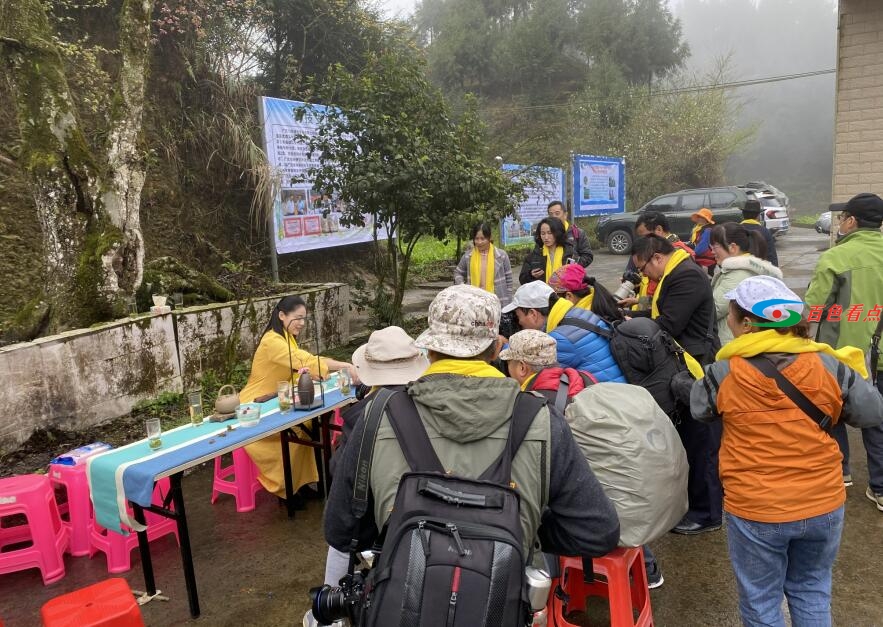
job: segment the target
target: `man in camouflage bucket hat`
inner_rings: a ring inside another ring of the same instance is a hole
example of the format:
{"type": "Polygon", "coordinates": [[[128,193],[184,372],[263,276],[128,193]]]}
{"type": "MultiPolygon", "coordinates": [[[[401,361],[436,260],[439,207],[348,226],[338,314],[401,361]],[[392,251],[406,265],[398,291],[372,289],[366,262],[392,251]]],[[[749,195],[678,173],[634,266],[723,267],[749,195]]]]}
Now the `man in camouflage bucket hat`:
{"type": "MultiPolygon", "coordinates": [[[[428,329],[415,340],[417,345],[428,350],[430,365],[421,378],[408,385],[406,392],[411,398],[443,468],[457,476],[476,478],[501,454],[509,431],[512,412],[520,391],[517,381],[506,377],[488,363],[494,355],[501,308],[496,296],[470,285],[455,285],[440,292],[429,308],[428,329]]],[[[544,406],[539,409],[512,463],[512,478],[520,497],[520,515],[526,559],[533,539],[539,538],[544,552],[566,555],[600,556],[614,549],[619,539],[619,524],[615,510],[580,452],[561,413],[544,406]]],[[[358,539],[359,549],[369,549],[391,514],[401,476],[410,470],[389,423],[389,405],[381,419],[374,446],[369,483],[374,506],[360,520],[354,517],[351,507],[359,455],[358,445],[365,433],[365,420],[358,422],[340,459],[324,515],[325,540],[338,551],[350,551],[352,539],[358,539]]]]}

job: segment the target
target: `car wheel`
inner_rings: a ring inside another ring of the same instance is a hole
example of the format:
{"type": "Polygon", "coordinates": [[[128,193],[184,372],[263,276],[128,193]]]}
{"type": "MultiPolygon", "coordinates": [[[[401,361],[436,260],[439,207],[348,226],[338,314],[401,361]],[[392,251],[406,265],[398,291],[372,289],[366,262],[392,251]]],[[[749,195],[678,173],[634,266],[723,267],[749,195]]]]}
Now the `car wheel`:
{"type": "Polygon", "coordinates": [[[606,245],[610,252],[619,255],[627,254],[631,248],[632,242],[632,235],[630,232],[623,230],[615,230],[609,234],[606,241],[606,245]]]}
{"type": "Polygon", "coordinates": [[[820,225],[816,224],[815,227],[816,232],[818,233],[822,233],[822,229],[820,225]]]}

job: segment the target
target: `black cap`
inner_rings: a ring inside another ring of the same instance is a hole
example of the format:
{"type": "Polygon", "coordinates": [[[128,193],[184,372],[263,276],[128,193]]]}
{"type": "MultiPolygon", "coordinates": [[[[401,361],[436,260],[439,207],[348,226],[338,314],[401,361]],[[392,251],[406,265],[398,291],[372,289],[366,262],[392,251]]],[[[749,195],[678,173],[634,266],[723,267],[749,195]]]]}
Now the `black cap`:
{"type": "Polygon", "coordinates": [[[753,198],[748,198],[745,202],[744,206],[742,210],[743,214],[759,214],[761,211],[761,205],[758,200],[753,198]]]}
{"type": "Polygon", "coordinates": [[[879,228],[883,222],[883,200],[878,195],[871,193],[862,193],[855,196],[845,203],[832,204],[830,207],[832,211],[842,211],[856,218],[860,227],[864,227],[879,228]]]}

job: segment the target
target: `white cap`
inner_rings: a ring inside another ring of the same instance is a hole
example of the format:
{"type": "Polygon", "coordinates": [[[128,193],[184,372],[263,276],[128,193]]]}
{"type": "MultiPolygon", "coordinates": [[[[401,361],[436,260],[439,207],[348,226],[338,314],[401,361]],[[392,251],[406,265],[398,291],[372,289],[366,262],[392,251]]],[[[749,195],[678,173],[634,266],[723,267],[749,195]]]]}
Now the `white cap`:
{"type": "Polygon", "coordinates": [[[728,292],[723,296],[728,300],[735,300],[738,305],[756,315],[775,322],[787,320],[788,316],[787,311],[792,311],[802,315],[804,304],[801,299],[780,280],[770,276],[762,275],[748,278],[739,283],[736,288],[728,292]]]}
{"type": "Polygon", "coordinates": [[[510,304],[502,309],[503,314],[513,311],[517,308],[536,309],[544,308],[549,306],[549,297],[555,292],[549,285],[542,281],[536,280],[521,286],[517,289],[510,304]]]}

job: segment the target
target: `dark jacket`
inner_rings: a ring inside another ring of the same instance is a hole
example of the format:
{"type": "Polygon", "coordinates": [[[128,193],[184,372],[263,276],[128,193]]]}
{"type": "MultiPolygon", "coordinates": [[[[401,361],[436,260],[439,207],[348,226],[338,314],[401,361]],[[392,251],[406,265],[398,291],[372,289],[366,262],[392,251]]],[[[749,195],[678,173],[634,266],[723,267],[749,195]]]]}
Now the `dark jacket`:
{"type": "MultiPolygon", "coordinates": [[[[709,364],[721,345],[714,328],[715,316],[715,308],[711,285],[706,270],[690,260],[686,259],[673,269],[661,284],[658,295],[658,307],[659,315],[656,320],[660,327],[667,332],[691,355],[699,361],[706,359],[709,364]]],[[[646,312],[633,312],[633,315],[650,315],[646,312]]]]}
{"type": "Polygon", "coordinates": [[[589,266],[593,260],[593,253],[591,249],[589,239],[585,231],[571,223],[566,231],[567,241],[573,249],[578,263],[584,267],[589,266]]]}
{"type": "MultiPolygon", "coordinates": [[[[530,429],[545,433],[543,446],[529,434],[513,462],[513,477],[516,481],[519,464],[530,473],[539,473],[540,469],[526,463],[542,449],[548,470],[543,502],[532,502],[531,494],[537,495],[542,486],[519,481],[522,515],[531,516],[538,529],[525,538],[538,537],[544,551],[558,554],[600,556],[615,548],[619,537],[619,525],[616,512],[582,455],[563,416],[556,410],[543,407],[541,416],[530,429]]],[[[504,430],[519,388],[514,380],[436,374],[423,377],[408,388],[440,459],[454,455],[461,465],[474,466],[475,477],[497,453],[489,454],[480,459],[461,455],[463,451],[502,445],[504,441],[481,434],[504,430]]],[[[377,437],[370,476],[370,504],[364,517],[357,520],[350,509],[360,447],[352,445],[363,439],[365,420],[358,420],[339,461],[324,515],[325,538],[332,547],[347,552],[354,537],[361,548],[369,548],[389,516],[385,504],[400,479],[400,474],[389,470],[402,467],[402,454],[392,447],[385,416],[377,437]]]]}
{"type": "Polygon", "coordinates": [[[767,251],[765,259],[778,268],[778,260],[776,248],[775,239],[771,232],[765,226],[758,224],[754,224],[742,222],[741,225],[747,230],[760,232],[763,236],[766,243],[767,251]]]}
{"type": "MultiPolygon", "coordinates": [[[[548,281],[549,277],[545,277],[545,271],[546,259],[543,255],[542,246],[535,246],[534,250],[527,255],[523,263],[519,276],[519,283],[522,285],[537,280],[548,281]],[[532,265],[534,262],[543,264],[539,267],[544,270],[544,275],[537,279],[531,275],[532,265]]],[[[562,262],[566,264],[568,259],[577,259],[575,252],[574,246],[568,241],[564,246],[562,262]]]]}

